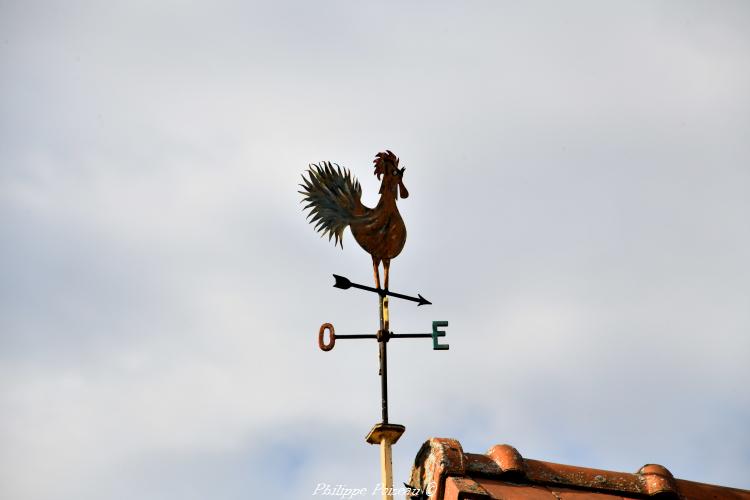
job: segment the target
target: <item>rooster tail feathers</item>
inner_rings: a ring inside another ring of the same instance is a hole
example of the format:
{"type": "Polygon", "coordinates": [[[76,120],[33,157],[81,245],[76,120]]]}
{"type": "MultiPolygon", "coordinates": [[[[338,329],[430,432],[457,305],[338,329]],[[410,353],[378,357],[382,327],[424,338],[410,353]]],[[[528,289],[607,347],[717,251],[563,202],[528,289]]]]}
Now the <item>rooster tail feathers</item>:
{"type": "Polygon", "coordinates": [[[334,238],[334,245],[338,244],[343,248],[342,238],[344,229],[349,225],[358,211],[362,208],[361,199],[361,186],[348,170],[330,162],[323,162],[319,164],[311,164],[306,172],[308,176],[302,175],[303,183],[299,185],[302,189],[299,193],[303,195],[301,202],[306,204],[303,210],[310,209],[307,217],[315,230],[321,232],[321,238],[328,233],[329,241],[334,238]]]}

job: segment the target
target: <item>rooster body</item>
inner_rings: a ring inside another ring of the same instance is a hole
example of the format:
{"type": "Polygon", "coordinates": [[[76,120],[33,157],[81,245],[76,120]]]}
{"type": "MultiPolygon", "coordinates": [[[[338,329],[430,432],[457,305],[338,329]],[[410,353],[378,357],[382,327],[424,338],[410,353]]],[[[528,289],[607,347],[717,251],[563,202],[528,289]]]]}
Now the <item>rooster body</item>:
{"type": "Polygon", "coordinates": [[[409,194],[402,182],[405,168],[398,169],[399,159],[390,151],[377,154],[374,161],[375,175],[381,180],[380,199],[376,207],[370,209],[361,203],[361,186],[348,170],[327,162],[310,165],[307,178],[303,175],[302,193],[307,204],[304,209],[310,209],[308,216],[323,236],[327,233],[330,239],[335,237],[334,244],[338,244],[343,248],[343,232],[348,225],[355,239],[360,246],[372,256],[376,283],[380,287],[378,267],[382,261],[385,273],[385,290],[388,286],[388,271],[391,259],[399,255],[405,244],[407,232],[404,222],[398,210],[396,201],[398,197],[406,198],[409,194]]]}
{"type": "Polygon", "coordinates": [[[381,199],[375,209],[365,208],[365,214],[360,218],[353,220],[350,226],[353,235],[358,244],[375,258],[382,260],[394,258],[399,255],[405,245],[406,237],[406,228],[403,220],[396,206],[395,200],[385,200],[381,199]]]}

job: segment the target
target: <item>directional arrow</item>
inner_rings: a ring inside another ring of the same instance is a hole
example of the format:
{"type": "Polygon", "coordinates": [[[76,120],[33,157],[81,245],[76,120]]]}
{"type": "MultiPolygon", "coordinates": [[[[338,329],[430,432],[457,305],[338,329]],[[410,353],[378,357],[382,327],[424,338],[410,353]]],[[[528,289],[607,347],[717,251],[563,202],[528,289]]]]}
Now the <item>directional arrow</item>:
{"type": "Polygon", "coordinates": [[[348,278],[334,274],[335,282],[333,286],[337,288],[343,289],[356,288],[376,293],[382,297],[387,296],[403,299],[415,302],[418,302],[418,306],[432,304],[418,293],[418,297],[413,297],[379,288],[376,288],[351,282],[348,278]]]}

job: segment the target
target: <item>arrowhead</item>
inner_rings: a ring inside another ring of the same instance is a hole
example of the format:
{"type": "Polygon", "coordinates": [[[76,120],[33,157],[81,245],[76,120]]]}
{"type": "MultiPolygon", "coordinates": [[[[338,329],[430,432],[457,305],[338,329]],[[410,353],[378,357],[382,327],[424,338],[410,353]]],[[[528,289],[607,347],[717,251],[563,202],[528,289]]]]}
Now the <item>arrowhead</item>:
{"type": "Polygon", "coordinates": [[[425,305],[431,305],[432,303],[423,297],[422,298],[421,294],[418,294],[419,300],[418,306],[425,305]]]}
{"type": "Polygon", "coordinates": [[[345,277],[333,274],[333,276],[335,279],[334,287],[342,289],[347,289],[351,287],[351,281],[345,277]]]}

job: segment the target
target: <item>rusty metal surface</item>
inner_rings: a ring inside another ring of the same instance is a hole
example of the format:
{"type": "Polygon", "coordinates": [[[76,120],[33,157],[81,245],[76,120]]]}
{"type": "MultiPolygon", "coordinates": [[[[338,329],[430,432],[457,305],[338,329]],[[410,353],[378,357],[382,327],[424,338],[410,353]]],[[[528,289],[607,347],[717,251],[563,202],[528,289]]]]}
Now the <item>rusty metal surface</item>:
{"type": "Polygon", "coordinates": [[[374,173],[381,182],[379,203],[373,208],[365,207],[361,201],[362,190],[359,183],[346,168],[342,169],[338,165],[328,162],[310,165],[307,172],[308,177],[302,176],[301,192],[305,205],[304,209],[309,209],[308,217],[316,230],[335,238],[334,244],[342,244],[343,231],[348,225],[357,243],[372,257],[376,286],[380,288],[379,264],[383,262],[384,274],[384,289],[388,289],[390,260],[398,256],[405,245],[407,234],[406,227],[397,207],[396,199],[410,196],[403,182],[405,168],[399,168],[399,158],[389,150],[376,154],[374,162],[374,173]]]}
{"type": "Polygon", "coordinates": [[[403,182],[405,168],[399,168],[399,158],[389,150],[376,154],[374,162],[374,173],[380,182],[379,202],[373,209],[365,206],[361,203],[362,187],[349,170],[333,163],[310,164],[306,173],[302,175],[301,192],[305,205],[302,211],[309,210],[308,217],[316,230],[331,238],[335,237],[334,244],[342,244],[344,230],[349,227],[357,243],[371,255],[375,287],[352,282],[346,277],[334,274],[335,288],[346,289],[354,288],[377,293],[380,323],[376,334],[353,334],[337,336],[331,323],[322,324],[318,333],[318,347],[325,352],[334,349],[337,339],[376,339],[379,344],[379,373],[381,384],[381,424],[389,424],[388,401],[387,345],[390,338],[433,338],[433,350],[448,350],[450,345],[438,343],[438,337],[445,337],[445,332],[437,328],[448,326],[448,321],[433,321],[433,334],[392,334],[390,328],[389,297],[417,302],[418,306],[432,304],[420,294],[415,297],[389,290],[390,261],[401,253],[406,241],[406,227],[397,207],[397,199],[410,196],[403,182]],[[381,262],[383,267],[383,286],[381,289],[380,270],[381,262]],[[326,329],[329,335],[327,343],[325,337],[326,329]]]}
{"type": "MultiPolygon", "coordinates": [[[[375,287],[354,283],[347,278],[334,274],[334,287],[346,290],[353,288],[377,293],[380,323],[376,334],[359,334],[339,335],[339,339],[374,339],[378,340],[381,390],[381,421],[371,430],[366,439],[369,443],[381,445],[381,474],[384,499],[393,497],[385,491],[392,489],[392,462],[391,447],[406,429],[401,425],[389,425],[388,402],[387,349],[390,338],[417,338],[432,337],[434,350],[448,350],[450,345],[438,343],[438,337],[445,337],[445,332],[437,328],[449,326],[447,321],[433,321],[433,332],[429,334],[392,334],[390,328],[389,297],[417,302],[418,306],[432,304],[420,294],[416,297],[389,291],[390,261],[401,253],[406,241],[406,227],[395,202],[400,197],[407,198],[409,194],[403,182],[405,168],[399,168],[399,158],[390,151],[377,153],[374,163],[374,173],[381,182],[379,202],[375,208],[365,207],[361,201],[361,186],[347,169],[325,162],[321,165],[310,165],[306,177],[303,173],[300,193],[306,206],[302,210],[309,210],[308,217],[316,230],[335,238],[334,245],[342,243],[343,232],[348,226],[358,244],[371,255],[375,287]],[[383,287],[381,287],[379,266],[383,263],[383,287]]],[[[441,456],[436,464],[431,464],[428,473],[440,478],[442,487],[446,471],[452,471],[448,457],[464,460],[462,450],[451,450],[450,443],[443,443],[445,450],[427,453],[430,457],[441,456]]],[[[323,323],[318,331],[318,347],[325,352],[334,349],[337,337],[332,323],[323,323]],[[327,344],[325,337],[326,329],[329,333],[327,344]]]]}
{"type": "Polygon", "coordinates": [[[318,344],[320,349],[324,351],[329,351],[333,349],[335,345],[336,336],[335,335],[335,329],[331,323],[325,323],[320,326],[318,337],[318,344]],[[329,332],[329,342],[325,343],[324,335],[326,330],[330,331],[329,332]]]}
{"type": "Polygon", "coordinates": [[[411,484],[425,486],[434,481],[437,486],[431,500],[451,500],[465,498],[572,500],[594,499],[603,500],[618,498],[650,498],[692,500],[750,500],[750,491],[677,479],[664,466],[653,464],[644,465],[635,473],[627,473],[573,466],[523,458],[516,449],[508,445],[495,445],[485,454],[464,453],[459,442],[452,439],[433,438],[424,443],[417,456],[412,471],[411,484]],[[473,483],[458,480],[470,480],[479,486],[491,496],[482,498],[480,489],[474,488],[471,497],[462,487],[473,483]]]}

